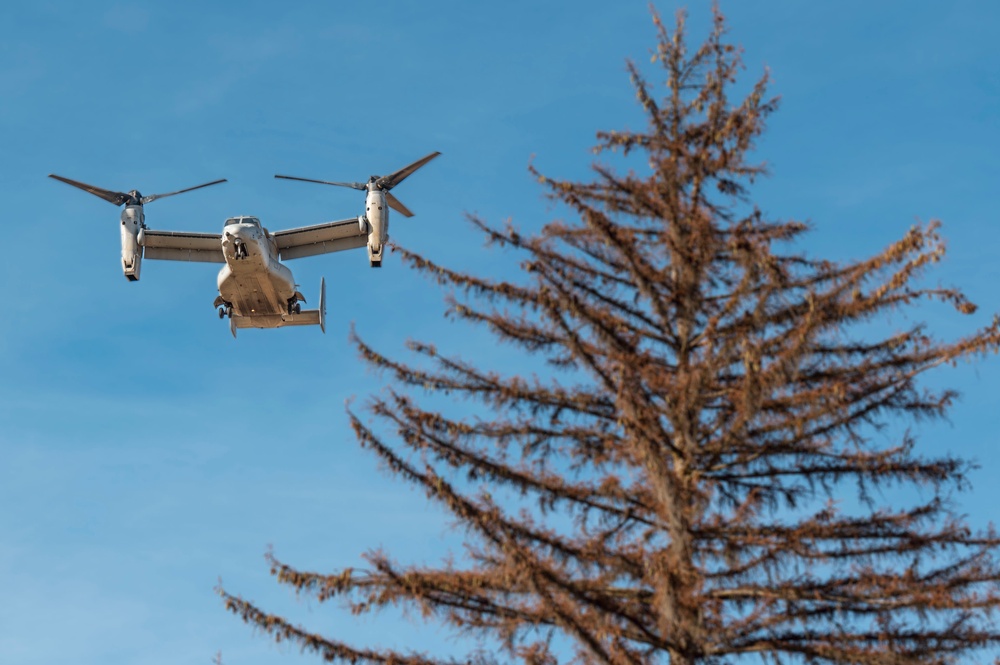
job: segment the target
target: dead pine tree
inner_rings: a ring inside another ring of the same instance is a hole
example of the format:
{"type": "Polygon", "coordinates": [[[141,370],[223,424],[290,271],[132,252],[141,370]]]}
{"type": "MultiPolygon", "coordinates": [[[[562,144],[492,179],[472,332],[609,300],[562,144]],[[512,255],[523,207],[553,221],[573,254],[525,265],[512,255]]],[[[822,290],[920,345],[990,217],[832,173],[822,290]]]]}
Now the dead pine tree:
{"type": "MultiPolygon", "coordinates": [[[[438,353],[431,344],[413,343],[418,365],[395,361],[357,339],[362,358],[390,376],[393,388],[371,402],[368,416],[351,415],[356,437],[400,480],[420,487],[465,530],[465,555],[436,566],[413,566],[378,551],[366,555],[368,569],[313,574],[271,558],[277,580],[323,602],[337,598],[359,614],[392,605],[409,606],[483,645],[468,661],[621,665],[640,663],[951,663],[995,647],[1000,639],[993,617],[1000,600],[997,535],[973,532],[956,512],[952,497],[963,484],[969,464],[945,452],[919,448],[906,428],[913,419],[942,417],[955,395],[917,385],[924,371],[999,349],[999,323],[954,341],[940,341],[919,324],[881,335],[859,325],[934,299],[969,315],[975,308],[958,290],[921,287],[917,280],[945,252],[935,224],[914,227],[878,255],[848,262],[817,260],[794,248],[807,225],[766,219],[750,201],[749,186],[764,170],[749,154],[776,104],[766,94],[766,74],[738,104],[727,97],[741,69],[739,50],[726,42],[724,19],[717,10],[711,35],[694,51],[685,46],[683,13],[671,31],[654,16],[658,37],[653,59],[666,83],[661,97],[632,63],[628,69],[648,121],[645,130],[600,133],[598,151],[617,151],[642,169],[624,174],[599,162],[590,182],[565,182],[538,175],[551,197],[574,214],[529,236],[473,218],[491,242],[524,255],[520,282],[458,273],[402,249],[403,261],[454,291],[449,312],[538,359],[545,378],[524,378],[438,353]],[[463,397],[478,406],[478,417],[455,416],[420,406],[427,393],[463,397]]],[[[346,641],[310,632],[221,589],[228,609],[279,640],[294,642],[332,662],[419,665],[467,662],[346,641]]]]}

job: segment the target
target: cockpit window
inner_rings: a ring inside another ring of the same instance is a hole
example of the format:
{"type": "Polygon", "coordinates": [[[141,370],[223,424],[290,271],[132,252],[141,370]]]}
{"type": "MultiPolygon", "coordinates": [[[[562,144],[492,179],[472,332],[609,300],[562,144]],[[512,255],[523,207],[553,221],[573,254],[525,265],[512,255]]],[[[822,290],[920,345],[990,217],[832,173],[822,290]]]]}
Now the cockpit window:
{"type": "Polygon", "coordinates": [[[229,218],[225,221],[225,226],[236,224],[244,223],[248,224],[252,224],[259,227],[260,223],[259,219],[252,217],[235,217],[229,218]]]}

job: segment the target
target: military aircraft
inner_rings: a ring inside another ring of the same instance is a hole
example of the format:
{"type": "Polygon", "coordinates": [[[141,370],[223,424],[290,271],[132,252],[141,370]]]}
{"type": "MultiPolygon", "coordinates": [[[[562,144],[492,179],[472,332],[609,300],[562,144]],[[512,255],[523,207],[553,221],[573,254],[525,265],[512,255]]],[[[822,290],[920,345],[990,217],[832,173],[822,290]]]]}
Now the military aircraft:
{"type": "Polygon", "coordinates": [[[413,214],[387,191],[439,154],[435,152],[387,176],[371,176],[367,184],[318,181],[282,176],[289,179],[367,189],[365,215],[311,226],[271,232],[262,226],[258,218],[246,214],[226,219],[222,234],[152,230],[145,225],[144,205],[155,200],[226,182],[222,179],[169,193],[144,196],[139,191],[115,192],[53,174],[49,176],[117,205],[125,205],[121,218],[122,269],[127,279],[138,282],[143,258],[149,259],[225,263],[217,277],[219,295],[214,302],[220,318],[228,317],[233,337],[239,328],[274,328],[291,325],[318,325],[325,333],[325,280],[321,280],[318,309],[301,310],[305,297],[298,291],[290,269],[281,261],[367,246],[371,267],[380,267],[384,248],[388,240],[388,206],[408,217],[413,214]]]}

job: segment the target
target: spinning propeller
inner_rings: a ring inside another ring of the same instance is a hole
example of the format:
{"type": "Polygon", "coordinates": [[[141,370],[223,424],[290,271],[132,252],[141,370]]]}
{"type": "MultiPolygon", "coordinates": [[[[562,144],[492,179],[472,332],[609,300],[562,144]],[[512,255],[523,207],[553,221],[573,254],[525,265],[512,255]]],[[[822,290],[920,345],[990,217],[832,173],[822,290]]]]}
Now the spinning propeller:
{"type": "Polygon", "coordinates": [[[80,189],[105,200],[115,205],[142,205],[158,199],[167,197],[226,182],[226,178],[202,184],[173,192],[143,196],[137,189],[126,193],[107,190],[50,173],[49,177],[60,181],[80,189]]]}
{"type": "Polygon", "coordinates": [[[383,191],[387,203],[390,207],[406,217],[412,217],[413,213],[388,191],[398,185],[407,177],[440,154],[440,152],[434,152],[391,174],[384,176],[372,175],[366,183],[358,182],[340,182],[319,180],[275,174],[275,178],[294,180],[329,185],[346,187],[359,190],[368,190],[377,189],[383,191]]]}

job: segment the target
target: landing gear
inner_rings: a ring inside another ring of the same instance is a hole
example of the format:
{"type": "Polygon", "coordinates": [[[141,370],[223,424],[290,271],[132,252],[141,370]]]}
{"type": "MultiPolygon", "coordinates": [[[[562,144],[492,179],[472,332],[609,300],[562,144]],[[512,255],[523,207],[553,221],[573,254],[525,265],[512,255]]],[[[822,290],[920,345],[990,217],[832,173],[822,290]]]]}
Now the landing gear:
{"type": "Polygon", "coordinates": [[[287,310],[289,315],[296,315],[301,313],[301,303],[295,298],[291,298],[288,302],[287,310]]]}
{"type": "Polygon", "coordinates": [[[220,319],[227,318],[225,317],[232,318],[233,312],[233,308],[230,303],[226,303],[218,308],[218,315],[220,319]]]}

